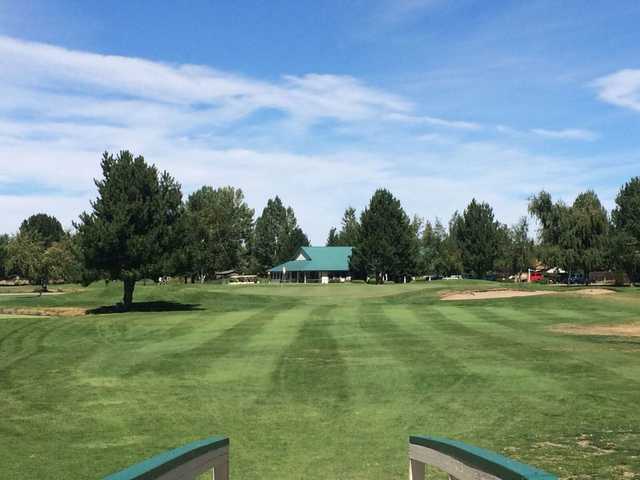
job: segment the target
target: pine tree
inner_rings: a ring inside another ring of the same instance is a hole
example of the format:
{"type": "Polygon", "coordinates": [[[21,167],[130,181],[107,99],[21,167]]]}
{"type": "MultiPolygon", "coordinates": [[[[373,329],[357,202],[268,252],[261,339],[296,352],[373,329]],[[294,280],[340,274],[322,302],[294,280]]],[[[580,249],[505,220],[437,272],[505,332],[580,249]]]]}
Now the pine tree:
{"type": "Polygon", "coordinates": [[[116,157],[105,152],[101,162],[103,178],[95,181],[98,191],[98,197],[92,204],[92,211],[83,213],[77,226],[80,243],[87,269],[98,271],[111,280],[121,279],[124,283],[123,306],[128,310],[132,304],[136,280],[164,273],[162,269],[167,265],[172,251],[182,245],[178,227],[182,208],[182,198],[179,184],[166,172],[160,174],[155,166],[147,164],[142,156],[134,157],[129,151],[121,151],[116,157]]]}
{"type": "Polygon", "coordinates": [[[612,221],[614,232],[611,251],[611,255],[617,266],[625,271],[633,282],[640,282],[640,177],[634,177],[621,188],[616,198],[616,206],[612,213],[612,221]]]}
{"type": "Polygon", "coordinates": [[[454,224],[456,242],[460,250],[462,263],[466,273],[481,277],[493,270],[498,248],[498,225],[495,221],[492,208],[486,203],[480,203],[473,199],[462,215],[457,217],[454,224]]]}
{"type": "Polygon", "coordinates": [[[400,202],[388,191],[384,189],[378,189],[373,195],[368,206],[361,215],[359,237],[352,255],[352,269],[375,277],[377,283],[382,283],[385,279],[400,280],[413,273],[417,254],[417,244],[415,240],[415,233],[409,218],[402,208],[400,202]]]}
{"type": "Polygon", "coordinates": [[[256,221],[253,243],[253,251],[258,272],[264,272],[276,265],[289,260],[301,246],[309,246],[309,241],[306,235],[298,225],[293,209],[284,207],[280,198],[277,196],[273,199],[269,199],[260,216],[256,221]]]}

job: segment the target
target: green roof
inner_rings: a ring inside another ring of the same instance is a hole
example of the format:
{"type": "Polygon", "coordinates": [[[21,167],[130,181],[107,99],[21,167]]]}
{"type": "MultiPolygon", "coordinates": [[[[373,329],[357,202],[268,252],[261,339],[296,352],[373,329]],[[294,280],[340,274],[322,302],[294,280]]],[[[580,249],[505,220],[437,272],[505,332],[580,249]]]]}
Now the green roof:
{"type": "Polygon", "coordinates": [[[282,272],[284,267],[289,272],[314,272],[318,271],[322,272],[339,271],[349,271],[349,262],[352,252],[352,247],[301,247],[295,257],[304,256],[304,260],[292,260],[276,266],[271,269],[270,272],[277,273],[282,272]]]}

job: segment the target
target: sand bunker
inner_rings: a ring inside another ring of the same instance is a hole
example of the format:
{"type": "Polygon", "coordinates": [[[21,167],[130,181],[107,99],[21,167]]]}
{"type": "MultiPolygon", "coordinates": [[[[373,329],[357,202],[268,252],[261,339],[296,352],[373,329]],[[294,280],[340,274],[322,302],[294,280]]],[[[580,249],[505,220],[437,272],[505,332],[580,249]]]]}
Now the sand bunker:
{"type": "Polygon", "coordinates": [[[561,324],[550,327],[550,331],[561,333],[576,335],[612,336],[631,337],[640,337],[640,323],[629,323],[631,324],[608,325],[585,325],[561,324]]]}
{"type": "Polygon", "coordinates": [[[544,295],[554,294],[556,292],[546,291],[528,291],[505,289],[494,289],[496,290],[474,291],[452,292],[448,292],[442,295],[441,299],[446,301],[461,300],[471,300],[494,299],[524,297],[544,295]]]}
{"type": "Polygon", "coordinates": [[[72,317],[83,316],[87,314],[87,308],[71,307],[18,307],[16,308],[0,308],[0,315],[3,315],[4,317],[13,316],[57,316],[72,317]]]}

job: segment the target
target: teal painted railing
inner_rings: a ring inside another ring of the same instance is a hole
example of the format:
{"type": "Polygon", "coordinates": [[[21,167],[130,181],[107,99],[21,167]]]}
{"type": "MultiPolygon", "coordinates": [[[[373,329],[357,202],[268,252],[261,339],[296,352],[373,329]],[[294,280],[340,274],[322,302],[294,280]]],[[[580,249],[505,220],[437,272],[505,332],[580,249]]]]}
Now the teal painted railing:
{"type": "Polygon", "coordinates": [[[435,437],[425,436],[410,436],[409,442],[410,476],[411,480],[423,480],[425,476],[425,468],[428,464],[448,473],[450,479],[457,480],[485,479],[490,480],[557,480],[556,476],[535,468],[513,460],[496,453],[458,441],[435,437]]]}
{"type": "MultiPolygon", "coordinates": [[[[446,472],[451,480],[557,480],[556,476],[513,460],[496,453],[458,441],[428,436],[410,436],[409,442],[410,480],[425,480],[426,466],[431,466],[446,472]]],[[[149,480],[153,479],[172,480],[191,480],[208,471],[213,471],[213,480],[229,480],[229,465],[228,458],[229,440],[225,437],[210,437],[160,454],[123,470],[108,476],[103,480],[149,480]]]]}
{"type": "Polygon", "coordinates": [[[228,480],[228,459],[229,439],[225,437],[211,437],[206,439],[193,442],[178,448],[167,451],[104,478],[104,480],[150,480],[154,479],[171,480],[194,479],[199,475],[208,471],[213,471],[213,480],[228,480]]]}

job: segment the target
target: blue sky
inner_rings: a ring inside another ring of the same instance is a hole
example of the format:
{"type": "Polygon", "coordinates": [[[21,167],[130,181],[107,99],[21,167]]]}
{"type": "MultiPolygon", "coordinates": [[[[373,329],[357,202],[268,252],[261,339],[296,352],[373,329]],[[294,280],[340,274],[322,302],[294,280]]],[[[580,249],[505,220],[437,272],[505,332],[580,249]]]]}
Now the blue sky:
{"type": "Polygon", "coordinates": [[[501,220],[511,224],[526,211],[527,196],[543,188],[569,203],[580,190],[595,189],[609,209],[621,184],[640,172],[640,29],[640,3],[633,1],[604,2],[395,0],[336,2],[265,1],[207,2],[108,2],[0,1],[0,231],[14,232],[23,218],[37,211],[53,213],[69,226],[95,195],[92,179],[99,175],[100,152],[130,149],[174,174],[188,193],[204,184],[240,186],[257,214],[275,193],[294,207],[300,223],[315,244],[321,244],[348,204],[361,210],[376,187],[391,188],[410,214],[446,220],[474,197],[490,202],[501,220]]]}

